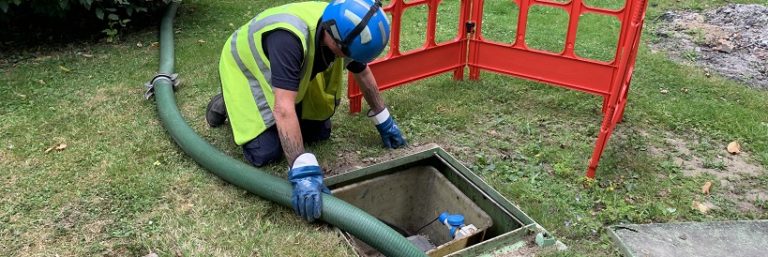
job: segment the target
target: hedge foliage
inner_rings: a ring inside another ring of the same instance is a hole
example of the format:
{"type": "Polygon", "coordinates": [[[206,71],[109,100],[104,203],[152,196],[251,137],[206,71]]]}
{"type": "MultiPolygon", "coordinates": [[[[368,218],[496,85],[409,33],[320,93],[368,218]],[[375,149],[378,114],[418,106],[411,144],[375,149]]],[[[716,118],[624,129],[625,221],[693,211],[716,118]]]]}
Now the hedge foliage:
{"type": "Polygon", "coordinates": [[[160,9],[167,5],[174,0],[0,0],[0,20],[11,21],[18,17],[28,17],[33,16],[37,17],[71,19],[90,19],[103,21],[105,29],[104,32],[109,35],[117,33],[117,28],[123,27],[131,21],[131,17],[144,13],[152,12],[160,9]]]}

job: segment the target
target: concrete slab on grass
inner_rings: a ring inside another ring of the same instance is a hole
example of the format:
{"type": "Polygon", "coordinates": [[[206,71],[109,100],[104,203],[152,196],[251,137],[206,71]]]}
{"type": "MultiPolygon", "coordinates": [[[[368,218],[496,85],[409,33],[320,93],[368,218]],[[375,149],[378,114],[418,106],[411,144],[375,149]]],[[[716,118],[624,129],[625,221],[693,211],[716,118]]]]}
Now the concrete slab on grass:
{"type": "Polygon", "coordinates": [[[750,256],[761,257],[768,256],[768,220],[758,220],[754,221],[728,221],[704,223],[639,224],[609,226],[610,233],[618,247],[622,250],[625,256],[642,257],[666,257],[689,256],[711,257],[732,256],[750,256]]]}

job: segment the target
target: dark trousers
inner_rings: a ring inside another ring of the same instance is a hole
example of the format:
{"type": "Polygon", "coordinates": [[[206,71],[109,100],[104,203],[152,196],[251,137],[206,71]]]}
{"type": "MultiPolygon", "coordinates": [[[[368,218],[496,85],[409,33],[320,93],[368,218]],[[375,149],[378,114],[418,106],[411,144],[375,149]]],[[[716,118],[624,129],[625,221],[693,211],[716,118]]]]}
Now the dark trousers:
{"type": "MultiPolygon", "coordinates": [[[[253,165],[259,167],[279,161],[283,157],[283,153],[278,131],[276,125],[273,125],[258,136],[242,146],[245,158],[253,165]]],[[[330,138],[331,130],[331,123],[330,119],[323,121],[303,120],[299,118],[299,123],[304,144],[305,143],[312,143],[328,139],[330,138]]],[[[300,107],[297,106],[297,114],[300,118],[300,107]]]]}

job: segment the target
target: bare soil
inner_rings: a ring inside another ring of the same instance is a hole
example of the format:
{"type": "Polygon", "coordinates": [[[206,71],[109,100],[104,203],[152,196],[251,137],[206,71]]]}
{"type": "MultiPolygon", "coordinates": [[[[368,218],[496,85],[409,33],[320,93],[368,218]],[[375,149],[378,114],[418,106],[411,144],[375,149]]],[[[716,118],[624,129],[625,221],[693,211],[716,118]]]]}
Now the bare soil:
{"type": "Polygon", "coordinates": [[[658,24],[655,34],[659,40],[652,45],[653,49],[667,52],[673,59],[684,62],[691,62],[706,69],[708,73],[712,71],[728,78],[748,83],[753,88],[768,89],[768,7],[760,4],[730,4],[722,7],[705,11],[701,13],[689,11],[668,12],[659,17],[662,21],[658,24]]]}
{"type": "Polygon", "coordinates": [[[322,164],[322,166],[326,168],[324,172],[326,176],[330,176],[345,173],[368,166],[406,156],[439,146],[433,142],[428,144],[419,144],[409,145],[404,148],[391,150],[382,155],[377,157],[361,158],[359,152],[353,151],[342,151],[337,153],[337,159],[332,163],[322,164]]]}
{"type": "Polygon", "coordinates": [[[652,146],[648,151],[657,156],[669,156],[674,163],[681,168],[682,175],[693,177],[704,175],[711,175],[716,178],[716,186],[712,188],[712,193],[722,194],[734,203],[741,211],[750,212],[755,212],[760,210],[759,206],[755,206],[755,202],[759,200],[768,200],[768,188],[762,188],[754,183],[754,178],[765,175],[768,171],[762,166],[751,161],[749,153],[743,152],[735,155],[729,154],[726,150],[726,145],[721,145],[722,153],[717,156],[715,161],[723,164],[722,168],[717,168],[707,167],[705,158],[691,151],[687,142],[679,137],[671,134],[666,136],[664,147],[652,146]]]}

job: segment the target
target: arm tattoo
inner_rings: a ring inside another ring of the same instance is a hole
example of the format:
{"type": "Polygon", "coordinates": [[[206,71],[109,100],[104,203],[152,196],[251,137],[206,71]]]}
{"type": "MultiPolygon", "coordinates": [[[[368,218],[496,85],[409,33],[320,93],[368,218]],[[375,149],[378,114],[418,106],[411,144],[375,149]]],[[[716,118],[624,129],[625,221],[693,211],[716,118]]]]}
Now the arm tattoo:
{"type": "Polygon", "coordinates": [[[299,122],[295,112],[294,100],[296,96],[296,92],[275,88],[275,105],[274,114],[280,140],[284,154],[288,162],[289,168],[292,167],[294,160],[304,152],[303,143],[303,139],[301,134],[299,122]]]}
{"type": "Polygon", "coordinates": [[[281,145],[282,143],[282,148],[287,159],[289,167],[292,167],[294,160],[300,155],[305,152],[304,151],[303,143],[301,138],[296,139],[295,137],[283,130],[279,130],[279,134],[281,145]]]}
{"type": "Polygon", "coordinates": [[[375,113],[379,112],[385,108],[384,102],[379,92],[377,82],[376,84],[375,78],[371,72],[369,67],[359,74],[355,74],[354,78],[358,84],[360,89],[363,94],[366,101],[371,109],[375,113]]]}

